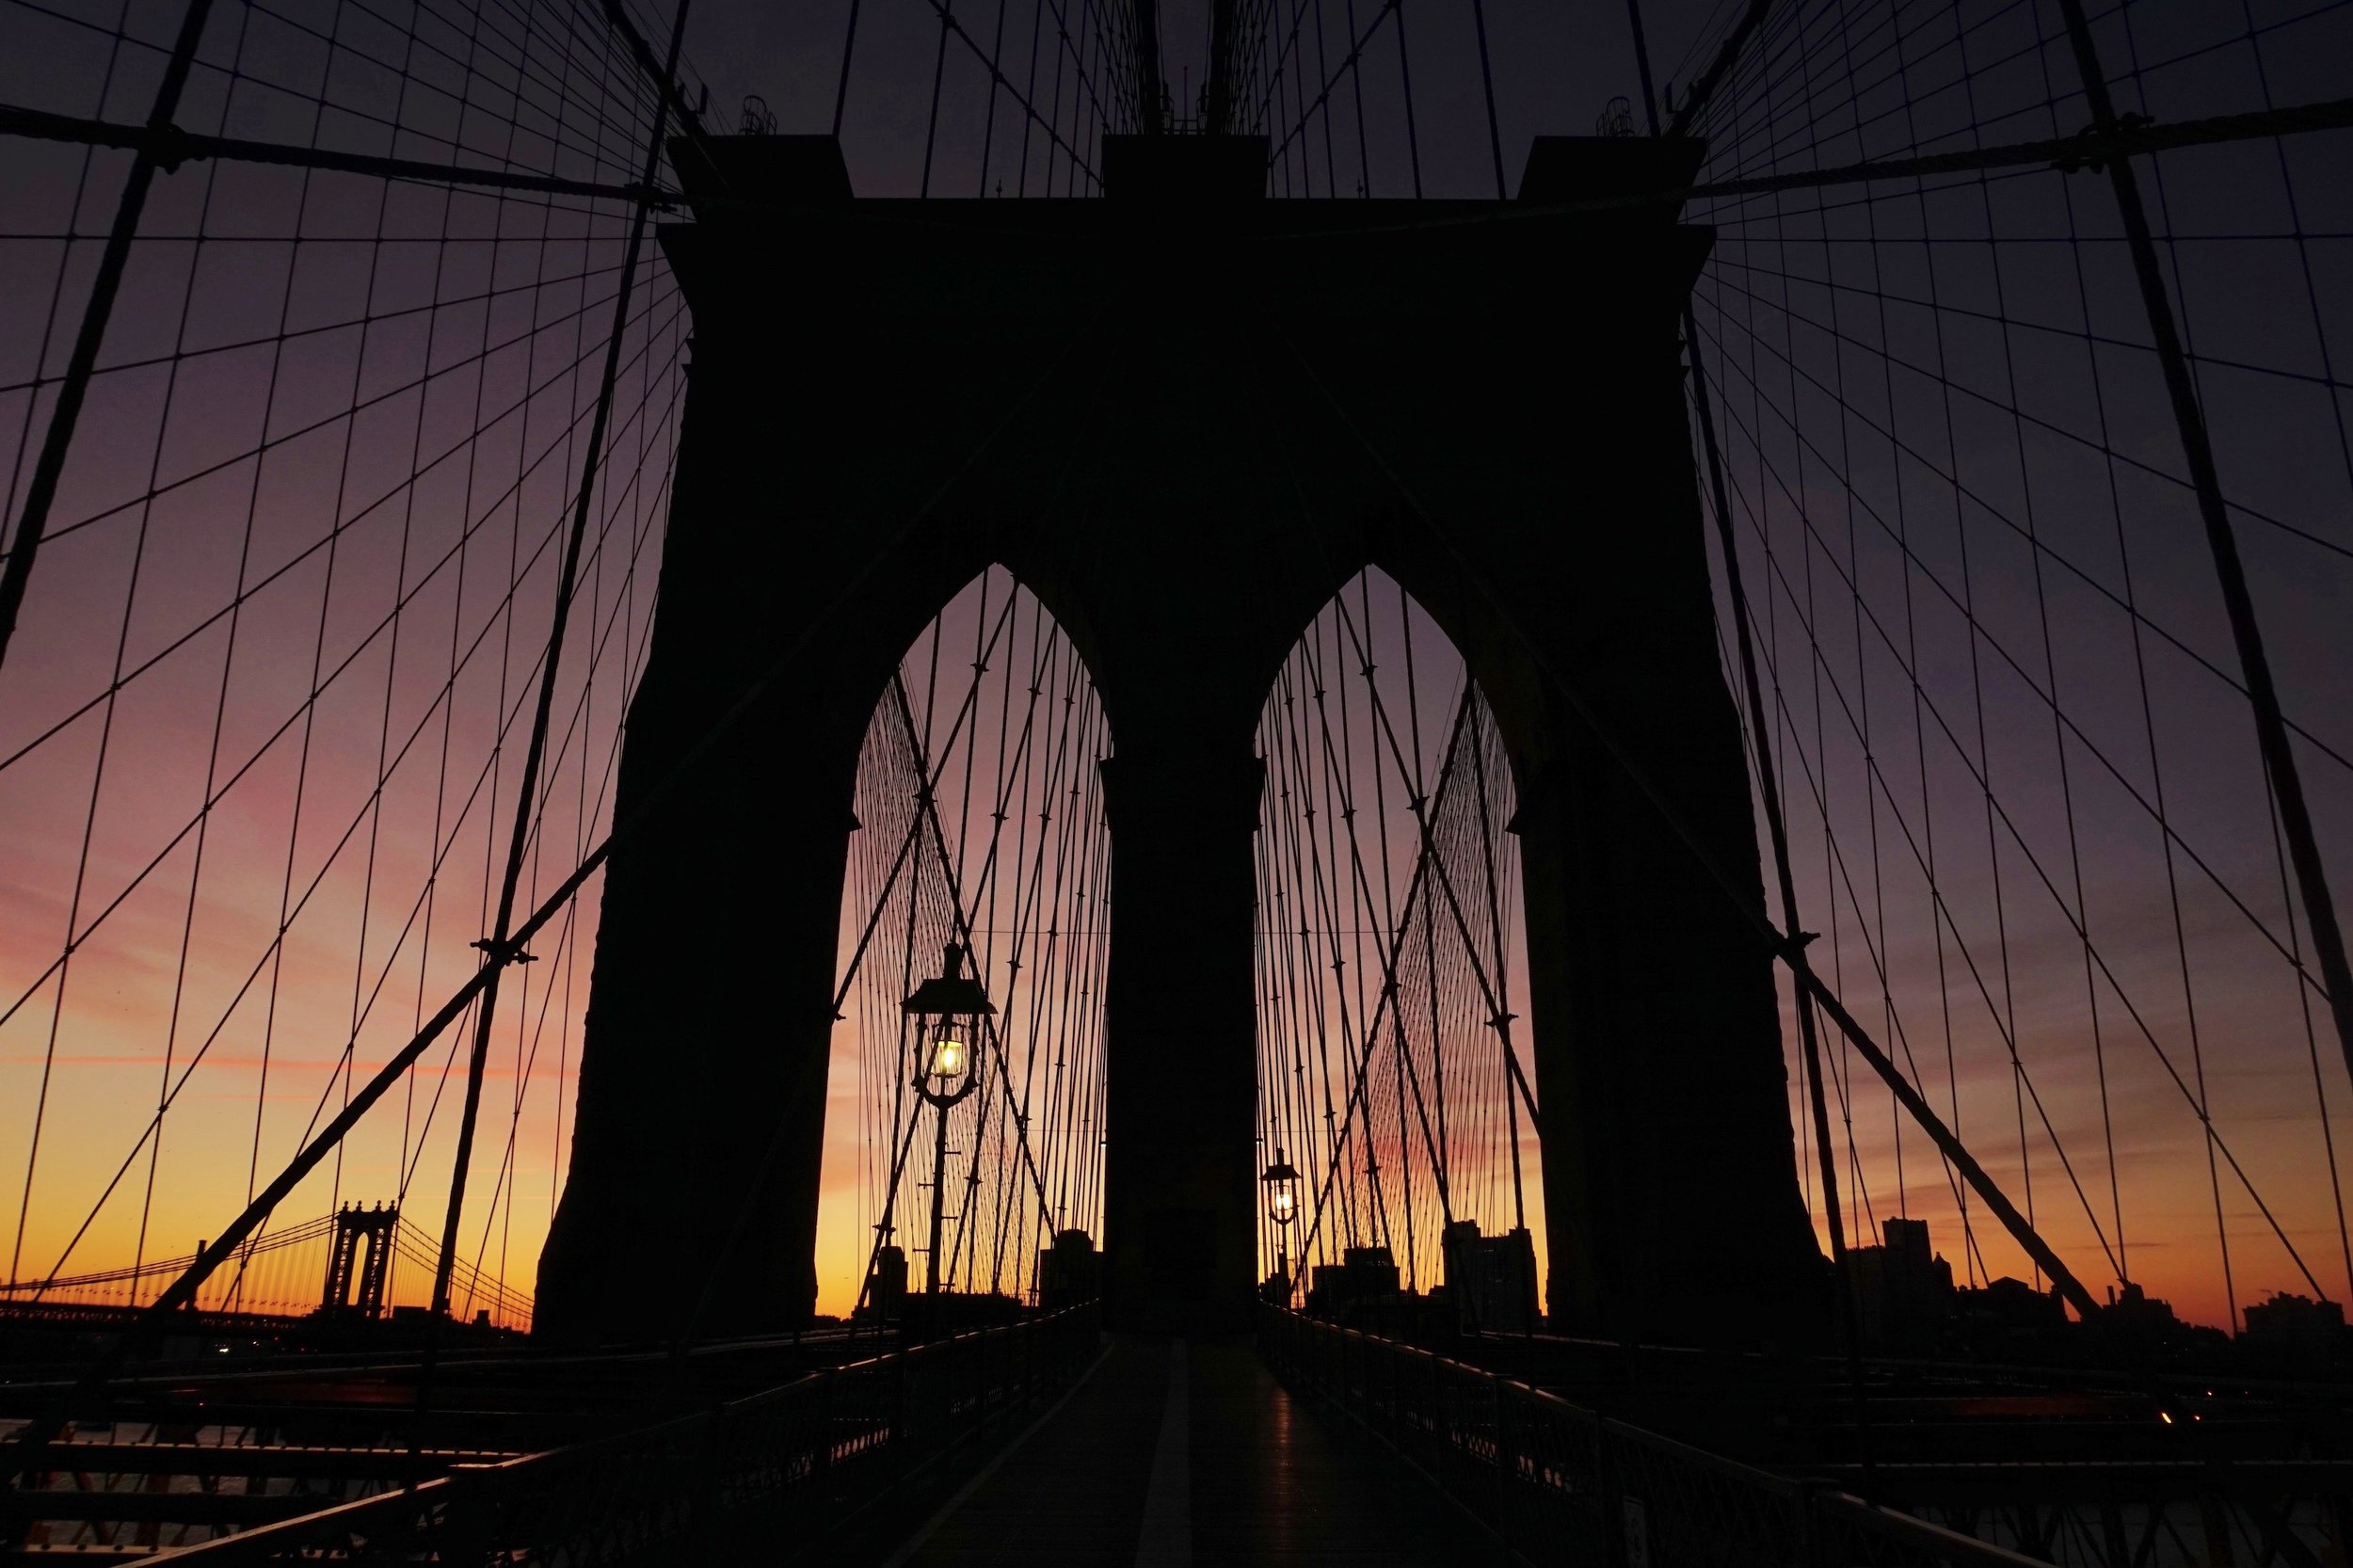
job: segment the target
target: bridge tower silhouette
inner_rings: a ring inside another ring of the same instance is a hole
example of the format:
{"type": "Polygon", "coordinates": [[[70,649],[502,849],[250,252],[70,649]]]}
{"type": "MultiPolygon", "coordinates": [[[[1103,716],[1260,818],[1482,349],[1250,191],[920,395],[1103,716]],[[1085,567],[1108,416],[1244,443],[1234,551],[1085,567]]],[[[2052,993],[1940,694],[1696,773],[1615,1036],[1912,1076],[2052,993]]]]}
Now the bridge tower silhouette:
{"type": "Polygon", "coordinates": [[[1394,576],[1452,637],[1491,704],[1516,779],[1554,1313],[1577,1328],[1702,1343],[1728,1331],[1795,1333],[1822,1318],[1817,1256],[1800,1200],[1768,947],[1738,912],[1764,899],[1738,726],[1716,648],[1677,329],[1708,235],[1673,216],[1698,149],[1639,138],[1545,138],[1533,151],[1521,202],[1354,203],[1339,212],[1264,201],[1264,137],[1108,137],[1100,203],[857,200],[831,139],[750,136],[673,150],[696,215],[661,235],[698,325],[653,652],[630,716],[618,809],[712,727],[738,672],[792,663],[657,824],[614,856],[585,1036],[577,1143],[536,1294],[541,1332],[591,1336],[658,1331],[667,1311],[626,1285],[651,1264],[736,1331],[788,1325],[809,1312],[837,922],[858,740],[904,648],[964,582],[999,562],[1042,600],[1084,656],[1112,724],[1105,1242],[1111,1319],[1135,1326],[1240,1329],[1256,1287],[1253,852],[1263,774],[1252,729],[1277,667],[1321,604],[1367,565],[1394,576]],[[741,1193],[752,1192],[773,1249],[725,1246],[741,1193]]]}
{"type": "Polygon", "coordinates": [[[1073,1560],[1289,1550],[1459,1561],[1465,1522],[1535,1560],[2051,1563],[2342,1559],[2353,1500],[2352,1255],[2345,1186],[2353,980],[2334,896],[2352,875],[2350,280],[2353,7],[2172,0],[1638,0],[1619,9],[1332,0],[836,0],[815,7],[567,0],[181,0],[112,8],[0,0],[0,1167],[16,1189],[0,1315],[0,1543],[27,1554],[160,1547],[212,1561],[666,1560],[798,1551],[936,1561],[1089,1538],[1073,1560]],[[1392,1447],[1462,1507],[1333,1459],[1309,1401],[1392,1447]],[[910,1048],[911,991],[974,1028],[954,1093],[910,1048]]]}

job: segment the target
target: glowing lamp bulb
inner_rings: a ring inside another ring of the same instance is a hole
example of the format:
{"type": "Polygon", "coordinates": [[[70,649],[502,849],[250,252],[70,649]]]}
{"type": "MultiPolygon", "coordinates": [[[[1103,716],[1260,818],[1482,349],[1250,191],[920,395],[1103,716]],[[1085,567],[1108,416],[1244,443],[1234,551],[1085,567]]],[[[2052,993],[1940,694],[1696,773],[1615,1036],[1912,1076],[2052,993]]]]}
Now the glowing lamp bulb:
{"type": "Polygon", "coordinates": [[[1300,1178],[1298,1171],[1289,1163],[1282,1151],[1277,1149],[1274,1160],[1261,1178],[1267,1196],[1267,1213],[1276,1227],[1287,1227],[1295,1219],[1297,1208],[1297,1185],[1300,1178]]]}
{"type": "Polygon", "coordinates": [[[968,1048],[966,1043],[956,1035],[943,1032],[934,1039],[930,1070],[933,1077],[945,1080],[954,1080],[964,1077],[968,1069],[968,1048]]]}

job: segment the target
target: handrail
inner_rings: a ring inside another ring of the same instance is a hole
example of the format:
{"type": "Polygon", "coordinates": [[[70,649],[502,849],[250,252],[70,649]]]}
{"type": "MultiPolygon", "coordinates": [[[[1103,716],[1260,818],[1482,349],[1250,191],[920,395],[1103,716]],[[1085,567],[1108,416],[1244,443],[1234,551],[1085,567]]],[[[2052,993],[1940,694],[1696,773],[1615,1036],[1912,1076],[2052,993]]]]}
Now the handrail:
{"type": "Polygon", "coordinates": [[[1099,1336],[1097,1309],[1090,1304],[816,1371],[781,1386],[638,1429],[484,1465],[459,1465],[444,1477],[155,1556],[150,1560],[220,1566],[318,1560],[482,1564],[525,1561],[668,1562],[809,1537],[959,1443],[1006,1430],[1011,1419],[1066,1384],[1088,1361],[1099,1336]]]}
{"type": "Polygon", "coordinates": [[[1268,1305],[1259,1318],[1259,1350],[1276,1374],[1298,1390],[1336,1404],[1400,1452],[1483,1524],[1506,1549],[1529,1561],[1603,1562],[1620,1568],[1846,1567],[1860,1563],[1921,1568],[2034,1568],[2038,1560],[1817,1482],[1785,1478],[1605,1416],[1523,1383],[1418,1349],[1268,1305]]]}

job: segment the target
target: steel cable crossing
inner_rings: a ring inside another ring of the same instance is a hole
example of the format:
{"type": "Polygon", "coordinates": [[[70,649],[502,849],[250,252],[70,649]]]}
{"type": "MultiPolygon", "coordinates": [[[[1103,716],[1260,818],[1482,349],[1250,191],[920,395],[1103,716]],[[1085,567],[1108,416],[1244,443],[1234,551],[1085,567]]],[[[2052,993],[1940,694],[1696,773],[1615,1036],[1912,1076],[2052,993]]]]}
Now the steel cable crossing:
{"type": "MultiPolygon", "coordinates": [[[[90,696],[74,664],[9,668],[7,771],[22,823],[77,751],[88,769],[75,904],[52,960],[14,973],[8,1011],[44,1032],[14,1149],[21,1165],[11,1277],[30,1298],[90,1275],[73,1258],[120,1246],[133,1299],[153,1295],[181,1271],[143,1260],[151,1232],[210,1229],[166,1169],[225,1153],[215,1135],[166,1144],[192,1081],[201,1104],[242,1077],[251,1109],[237,1160],[252,1194],[283,1138],[331,1113],[375,1038],[419,1025],[473,933],[453,930],[448,898],[472,899],[468,840],[507,818],[536,886],[546,851],[579,859],[606,807],[621,703],[645,652],[684,329],[682,304],[658,263],[632,267],[621,239],[641,205],[406,188],[309,169],[280,172],[220,164],[162,176],[132,248],[144,289],[83,311],[107,349],[17,376],[25,434],[62,374],[145,450],[137,470],[83,440],[45,521],[11,490],[12,568],[35,584],[28,624],[48,632],[26,528],[57,549],[127,548],[132,568],[114,584],[113,664],[90,696]],[[104,984],[170,905],[151,1115],[117,1164],[85,1109],[88,1023],[76,1024],[75,962],[104,984]],[[558,494],[572,516],[580,607],[560,687],[545,682],[565,649],[516,622],[549,601],[558,494]],[[77,1157],[72,1211],[35,1192],[50,1167],[41,1129],[59,1114],[113,1176],[77,1157]],[[252,941],[232,921],[244,865],[264,864],[275,813],[278,912],[252,941]],[[536,678],[542,685],[545,765],[526,791],[504,748],[536,678]],[[174,703],[209,715],[190,773],[149,717],[174,703]],[[312,957],[344,951],[342,1017],[312,957]],[[184,778],[197,809],[175,823],[155,786],[184,778]],[[186,544],[213,528],[234,547],[204,568],[186,544]],[[289,1030],[344,1039],[341,1050],[280,1045],[289,1030]],[[128,767],[152,781],[136,798],[113,782],[128,767]],[[124,421],[154,387],[165,414],[124,421]],[[229,314],[225,287],[263,289],[229,314]],[[595,397],[600,359],[614,388],[595,397]]],[[[370,137],[501,168],[567,166],[592,180],[644,154],[656,96],[606,22],[566,7],[249,8],[215,17],[194,8],[174,51],[190,83],[182,117],[283,135],[294,148],[344,148],[370,137]]],[[[455,1268],[461,1292],[521,1324],[528,1301],[478,1272],[514,1250],[515,1159],[526,1151],[553,1187],[579,968],[594,921],[568,922],[510,1021],[513,1089],[489,1205],[455,1268]]],[[[397,1199],[451,1128],[430,1081],[369,1156],[397,1199]]],[[[71,250],[70,228],[31,211],[18,249],[71,250]]],[[[100,32],[112,60],[152,47],[119,25],[100,32]]],[[[47,310],[60,321],[75,304],[58,264],[47,310]]],[[[105,156],[81,151],[79,184],[94,194],[105,156]]],[[[72,441],[72,421],[52,411],[50,438],[72,441]]]]}
{"type": "Polygon", "coordinates": [[[1109,867],[1098,764],[1109,752],[1105,717],[1074,648],[1033,596],[993,568],[947,607],[917,642],[877,710],[861,753],[856,811],[860,825],[844,910],[844,995],[853,992],[860,1129],[856,1229],[820,1243],[826,1264],[855,1262],[842,1302],[871,1307],[873,1262],[884,1247],[920,1251],[923,1228],[905,1220],[918,1192],[944,1179],[957,1194],[940,1271],[943,1289],[1026,1299],[1036,1293],[1038,1259],[1061,1230],[1101,1237],[1102,981],[1109,942],[1104,912],[1109,867]],[[910,1090],[917,1042],[900,1002],[936,969],[950,942],[966,946],[998,1012],[985,1028],[981,1092],[952,1114],[951,1167],[938,1171],[916,1129],[931,1112],[910,1090]]]}
{"type": "MultiPolygon", "coordinates": [[[[2039,1221],[2104,1253],[2119,1283],[2140,1279],[2127,1238],[2171,1200],[2119,1144],[2128,1124],[2144,1144],[2162,1114],[2138,1061],[2189,1121],[2208,1192],[2211,1275],[2169,1270],[2169,1290],[2200,1297],[2199,1318],[2234,1324],[2253,1246],[2259,1282],[2330,1298],[2322,1247],[2353,1284],[2332,1124],[2345,1092],[2322,1070],[2320,1039],[2330,997],[2288,877],[2288,840],[2256,776],[2216,794],[2215,757],[2185,760],[2176,726],[2204,682],[2249,700],[2230,653],[2185,628],[2182,570],[2148,525],[2192,479],[2160,453],[2118,441],[2111,421],[2156,366],[2153,341],[2107,323],[2094,303],[2127,236],[2078,176],[2029,170],[1713,201],[1701,207],[1723,236],[1698,294],[1707,378],[1693,385],[1720,412],[1734,525],[1772,681],[1767,713],[1750,716],[1808,806],[1791,824],[1817,859],[1808,904],[1827,910],[1834,977],[1841,943],[1860,942],[1867,969],[1839,989],[1868,997],[1907,1054],[1924,1021],[1935,1056],[1911,1064],[1956,1111],[1986,1048],[2005,1063],[2008,1122],[2014,1178],[2031,1194],[2040,1167],[2062,1182],[2074,1210],[2039,1221]],[[2232,998],[2223,1027],[2236,1040],[2275,1031],[2300,1049],[2306,1087],[2292,1136],[2252,1142],[2206,1073],[2215,1016],[2199,992],[2220,984],[2232,998]],[[2119,890],[2150,880],[2169,923],[2169,976],[2125,946],[2119,890]],[[2096,1116],[2058,1112],[2040,1083],[2088,1058],[2096,1116]],[[2077,998],[2062,1033],[2026,1019],[2072,959],[2077,998]],[[1976,800],[1977,847],[1955,828],[1969,816],[1940,780],[1956,774],[1976,800]],[[2116,841],[2118,810],[2147,824],[2146,850],[2116,841]],[[2024,264],[2034,246],[2061,259],[2055,289],[2024,264]],[[2187,768],[2204,808],[2185,817],[2177,777],[2187,768]],[[1927,975],[1904,949],[1950,967],[1927,975]]],[[[1787,5],[1774,9],[1752,59],[1705,112],[1715,135],[1703,182],[2072,128],[2084,102],[2065,18],[2058,10],[1787,5]]],[[[2324,390],[2315,436],[2339,471],[2287,505],[2277,488],[2231,513],[2312,563],[2344,559],[2342,531],[2303,521],[2348,474],[2336,377],[2281,358],[2321,297],[2306,280],[2258,333],[2192,336],[2184,360],[2208,390],[2207,421],[2230,421],[2237,405],[2292,384],[2324,390]]],[[[1849,1125],[1842,1160],[1897,1213],[1957,1208],[1970,1272],[1993,1273],[1965,1205],[1940,1205],[1902,1180],[1906,1128],[1849,1125]]],[[[2249,260],[2281,253],[2302,280],[2313,242],[2300,233],[2216,228],[2160,235],[2188,268],[2192,246],[2249,260]]],[[[2344,742],[2310,705],[2282,714],[2313,788],[2343,800],[2344,742]]],[[[2153,84],[2234,50],[2257,59],[2285,22],[2249,19],[2166,51],[2153,84]]],[[[2291,204],[2301,182],[2281,143],[2253,142],[2228,166],[2267,175],[2291,204]]]]}
{"type": "MultiPolygon", "coordinates": [[[[684,323],[675,291],[649,263],[626,320],[613,432],[584,451],[623,237],[648,197],[639,164],[657,105],[692,99],[616,8],[272,3],[222,13],[184,53],[188,126],[348,156],[504,171],[577,189],[446,190],[330,169],[231,164],[14,140],[60,194],[5,240],[46,267],[38,353],[1,379],[17,401],[8,516],[21,536],[67,348],[90,314],[69,263],[104,243],[77,235],[143,156],[155,168],[150,211],[134,214],[117,314],[80,376],[102,441],[75,440],[8,571],[31,585],[7,670],[0,762],[55,920],[3,978],[30,1109],[12,1278],[63,1286],[82,1246],[120,1245],[137,1291],[177,1197],[162,1132],[233,1057],[252,1087],[235,1134],[256,1192],[295,1123],[270,1111],[289,1070],[317,1077],[294,1109],[330,1118],[373,1052],[424,1032],[437,999],[473,966],[456,911],[488,897],[495,839],[527,819],[533,889],[578,892],[600,853],[619,711],[644,649],[684,323]],[[161,926],[169,996],[130,1029],[144,1130],[122,1122],[78,1204],[24,1272],[59,1156],[40,1129],[82,1115],[117,1069],[89,1029],[92,977],[125,962],[126,932],[161,926]],[[551,770],[518,810],[506,753],[523,702],[549,669],[554,546],[574,487],[600,472],[551,770]],[[121,568],[91,599],[104,635],[73,636],[84,605],[41,588],[69,550],[121,568]],[[240,542],[204,573],[191,525],[214,517],[240,542]],[[269,867],[260,907],[219,879],[240,858],[269,867]],[[164,715],[203,715],[175,775],[164,715]],[[241,406],[231,369],[265,365],[266,393],[241,406]]],[[[2212,1278],[2167,1274],[2199,1317],[2230,1322],[2249,1281],[2328,1294],[2328,1251],[2353,1285],[2331,1118],[2345,1105],[2336,1053],[2320,1049],[2333,987],[2299,886],[2296,824],[2276,812],[2252,751],[2185,746],[2183,727],[2259,687],[2216,634],[2169,531],[2216,488],[2141,433],[2136,411],[2164,377],[2146,316],[2115,315],[2124,252],[2160,248],[2181,326],[2180,366],[2211,428],[2268,625],[2298,610],[2285,579],[2342,584],[2353,448],[2324,322],[2329,219],[2284,139],[2196,154],[2281,192],[2276,223],[2185,221],[2214,199],[2190,157],[2131,142],[2141,130],[2088,96],[2064,7],[1856,0],[1728,6],[1673,74],[1701,87],[1669,108],[1711,138],[1696,208],[1721,233],[1698,291],[1694,395],[1709,400],[1765,700],[1742,702],[1787,816],[1794,875],[1829,988],[2070,1251],[2147,1279],[2134,1259],[2173,1197],[2152,1141],[2206,1171],[2212,1278]],[[2086,121],[2168,181],[2134,236],[2095,168],[1957,168],[2002,146],[2083,149],[2086,121]],[[2287,283],[2251,327],[2217,306],[2208,255],[2278,268],[2287,283]],[[2282,409],[2331,460],[2290,484],[2271,477],[2249,408],[2282,409]],[[2288,1066],[2307,1099],[2267,1138],[2288,1066]],[[2164,911],[2155,944],[2137,939],[2137,911],[2164,911]]],[[[1393,1245],[1409,1278],[1436,1277],[1433,1235],[1451,1212],[1502,1229],[1504,1156],[1530,1099],[1492,1036],[1509,1028],[1510,840],[1498,837],[1502,773],[1474,738],[1468,787],[1367,667],[1393,670],[1409,615],[1379,635],[1363,584],[1279,688],[1266,753],[1297,821],[1261,839],[1265,1130],[1281,1147],[1316,1152],[1321,1258],[1351,1239],[1393,1245]]],[[[1084,722],[1008,720],[1014,663],[992,665],[995,696],[934,691],[913,664],[901,728],[991,706],[1002,733],[924,834],[873,831],[861,897],[898,886],[887,957],[968,927],[1009,984],[1032,986],[1019,1032],[1003,1015],[1006,1094],[950,1183],[965,1187],[949,1272],[962,1288],[1017,1290],[1045,1210],[1084,1226],[1098,1202],[1080,900],[1101,898],[1098,841],[1069,806],[1026,839],[975,805],[1091,772],[1084,722]]],[[[1244,8],[1232,51],[1236,123],[1271,132],[1285,184],[1301,196],[1421,189],[1423,136],[1461,136],[1496,162],[1518,109],[1490,87],[1459,123],[1417,116],[1403,11],[1351,0],[1270,0],[1244,8]]],[[[1101,130],[1133,124],[1142,79],[1125,8],[930,6],[987,98],[972,190],[1087,185],[1101,130]]],[[[1808,1175],[1828,1163],[1853,1190],[1846,1240],[1892,1211],[1957,1223],[1967,1273],[2038,1266],[1991,1232],[1940,1146],[1929,1176],[1891,1087],[1884,1118],[1840,1026],[1801,1095],[1837,1108],[1835,1138],[1800,1108],[1808,1175]]],[[[529,1253],[516,1196],[528,1163],[555,1190],[580,946],[594,918],[566,908],[500,1048],[513,1075],[482,1176],[494,1195],[466,1250],[529,1253]]],[[[2098,9],[2084,21],[2126,74],[2091,81],[2151,113],[2209,109],[2200,72],[2278,59],[2344,8],[2329,5],[2202,31],[2098,9]]],[[[10,16],[91,46],[85,101],[23,107],[136,123],[170,40],[17,5],[10,16]]],[[[2352,743],[2284,664],[2280,726],[2311,791],[2324,842],[2342,817],[2352,743]]],[[[371,1160],[431,1190],[446,1070],[404,1087],[406,1126],[371,1160]]],[[[870,1135],[862,1224],[902,1185],[870,1135]]],[[[951,764],[872,751],[888,793],[951,764]]],[[[1484,734],[1474,695],[1449,736],[1484,734]]]]}
{"type": "Polygon", "coordinates": [[[1297,1226],[1261,1225],[1262,1266],[1286,1293],[1307,1289],[1319,1266],[1345,1263],[1352,1249],[1385,1248],[1407,1288],[1426,1290],[1448,1280],[1448,1229],[1465,1223],[1491,1236],[1529,1226],[1528,1187],[1540,1181],[1535,1108],[1517,1057],[1510,1001],[1520,970],[1515,841],[1500,833],[1513,812],[1510,774],[1493,721],[1447,641],[1392,581],[1367,569],[1339,593],[1278,675],[1258,736],[1269,770],[1258,840],[1259,1065],[1261,1137],[1268,1164],[1285,1159],[1307,1177],[1297,1226]]]}

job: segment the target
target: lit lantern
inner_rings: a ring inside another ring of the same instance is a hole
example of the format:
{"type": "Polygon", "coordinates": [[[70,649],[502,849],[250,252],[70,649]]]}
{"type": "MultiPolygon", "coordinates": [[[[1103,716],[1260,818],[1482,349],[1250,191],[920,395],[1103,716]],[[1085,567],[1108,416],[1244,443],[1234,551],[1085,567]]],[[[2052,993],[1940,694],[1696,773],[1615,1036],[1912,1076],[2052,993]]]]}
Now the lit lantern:
{"type": "Polygon", "coordinates": [[[968,1046],[963,1036],[970,1032],[960,1027],[961,1020],[944,1018],[934,1027],[926,1062],[927,1076],[943,1086],[954,1083],[966,1078],[968,1072],[968,1046]]]}
{"type": "Polygon", "coordinates": [[[936,1299],[939,1292],[944,1195],[949,1154],[947,1130],[950,1110],[971,1094],[980,1081],[972,1057],[984,1018],[996,1013],[978,979],[964,974],[965,948],[952,942],[945,948],[943,973],[923,983],[903,1004],[903,1013],[913,1022],[914,1088],[936,1111],[932,1172],[925,1296],[936,1299]]]}
{"type": "Polygon", "coordinates": [[[978,1084],[973,1056],[983,1017],[995,1013],[978,979],[963,972],[967,950],[953,942],[946,947],[942,975],[925,981],[903,1004],[903,1012],[914,1021],[915,1088],[930,1102],[944,1108],[963,1100],[978,1084]]]}
{"type": "Polygon", "coordinates": [[[1267,1192],[1267,1211],[1270,1218],[1278,1227],[1288,1227],[1297,1215],[1299,1172],[1289,1163],[1282,1150],[1278,1148],[1273,1163],[1269,1166],[1261,1179],[1267,1192]]]}

